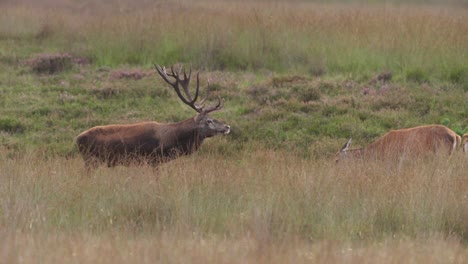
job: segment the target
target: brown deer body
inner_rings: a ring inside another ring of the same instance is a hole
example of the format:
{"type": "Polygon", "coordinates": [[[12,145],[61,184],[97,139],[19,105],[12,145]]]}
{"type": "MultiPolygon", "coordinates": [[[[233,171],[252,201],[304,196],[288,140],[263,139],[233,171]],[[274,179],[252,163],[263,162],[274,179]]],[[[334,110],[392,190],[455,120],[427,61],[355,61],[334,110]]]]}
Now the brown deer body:
{"type": "Polygon", "coordinates": [[[228,134],[231,127],[207,115],[223,107],[222,100],[218,97],[218,104],[210,107],[205,108],[204,104],[209,94],[209,85],[206,96],[200,103],[196,103],[199,92],[199,79],[197,74],[197,85],[194,98],[191,97],[188,86],[190,81],[191,71],[188,76],[184,70],[183,74],[185,79],[181,79],[181,67],[176,71],[171,67],[171,73],[166,73],[166,69],[155,65],[158,72],[166,82],[172,86],[182,101],[198,112],[196,116],[180,122],[171,123],[146,122],[131,124],[97,126],[83,132],[76,139],[79,151],[83,157],[87,168],[97,167],[100,163],[106,163],[109,168],[118,165],[147,164],[156,165],[184,155],[190,154],[197,150],[205,139],[220,134],[228,134]],[[184,89],[185,97],[181,93],[179,85],[184,89]],[[171,81],[169,77],[175,80],[171,81]]]}
{"type": "Polygon", "coordinates": [[[343,158],[358,158],[367,159],[371,158],[382,159],[398,158],[403,156],[413,158],[421,157],[429,154],[433,154],[443,150],[448,156],[460,145],[460,138],[455,132],[444,126],[440,125],[427,125],[404,129],[390,131],[376,140],[365,148],[349,149],[351,141],[350,138],[335,157],[337,162],[343,158]]]}

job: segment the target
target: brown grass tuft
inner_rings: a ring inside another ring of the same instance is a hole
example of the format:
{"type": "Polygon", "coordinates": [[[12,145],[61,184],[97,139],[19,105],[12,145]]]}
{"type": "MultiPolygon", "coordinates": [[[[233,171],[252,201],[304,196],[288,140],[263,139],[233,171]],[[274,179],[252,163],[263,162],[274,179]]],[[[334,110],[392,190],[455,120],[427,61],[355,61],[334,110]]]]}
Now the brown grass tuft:
{"type": "Polygon", "coordinates": [[[110,79],[126,79],[139,80],[143,78],[154,74],[154,71],[144,71],[140,69],[133,69],[129,70],[125,69],[118,69],[120,70],[115,70],[110,73],[110,79]]]}
{"type": "Polygon", "coordinates": [[[72,67],[72,55],[65,53],[61,53],[57,54],[40,54],[31,59],[30,59],[25,63],[30,66],[32,70],[36,73],[43,74],[53,74],[67,70],[72,67]]]}

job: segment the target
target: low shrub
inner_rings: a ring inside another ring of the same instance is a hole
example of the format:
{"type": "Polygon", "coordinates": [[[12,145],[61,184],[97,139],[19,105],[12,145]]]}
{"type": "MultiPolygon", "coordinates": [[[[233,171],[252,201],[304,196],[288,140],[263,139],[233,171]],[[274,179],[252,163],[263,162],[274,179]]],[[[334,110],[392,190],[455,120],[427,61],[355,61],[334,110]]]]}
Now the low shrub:
{"type": "Polygon", "coordinates": [[[414,68],[416,69],[412,69],[406,72],[406,77],[407,81],[411,81],[419,83],[424,83],[429,81],[429,78],[428,73],[419,68],[414,68]]]}
{"type": "Polygon", "coordinates": [[[31,68],[33,72],[40,74],[53,74],[57,73],[71,69],[72,65],[73,65],[72,60],[72,55],[65,53],[60,53],[58,54],[41,54],[31,59],[26,62],[31,68]]]}
{"type": "Polygon", "coordinates": [[[25,126],[19,121],[15,119],[11,118],[3,118],[1,119],[0,120],[0,131],[6,132],[9,133],[23,133],[25,130],[25,126]]]}

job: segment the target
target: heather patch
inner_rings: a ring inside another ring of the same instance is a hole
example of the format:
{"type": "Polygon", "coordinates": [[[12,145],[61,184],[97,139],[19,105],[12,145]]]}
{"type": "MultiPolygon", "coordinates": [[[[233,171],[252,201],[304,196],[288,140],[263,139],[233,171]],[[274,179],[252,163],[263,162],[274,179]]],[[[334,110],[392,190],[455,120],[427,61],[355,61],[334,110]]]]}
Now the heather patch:
{"type": "Polygon", "coordinates": [[[110,79],[114,79],[115,80],[120,79],[124,79],[139,80],[148,76],[150,76],[154,74],[154,70],[149,70],[151,71],[146,70],[136,69],[118,69],[110,72],[110,79]]]}
{"type": "Polygon", "coordinates": [[[75,65],[85,65],[90,63],[90,60],[84,57],[75,57],[68,53],[46,53],[37,55],[30,59],[25,61],[25,64],[30,67],[32,71],[38,74],[54,74],[69,70],[75,65]]]}

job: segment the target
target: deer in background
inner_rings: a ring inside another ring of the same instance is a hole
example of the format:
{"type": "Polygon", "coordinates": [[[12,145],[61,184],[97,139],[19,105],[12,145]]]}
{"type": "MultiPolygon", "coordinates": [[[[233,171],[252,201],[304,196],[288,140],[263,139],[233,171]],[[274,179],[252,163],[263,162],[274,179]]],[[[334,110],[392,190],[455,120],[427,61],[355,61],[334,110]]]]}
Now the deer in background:
{"type": "Polygon", "coordinates": [[[336,155],[336,162],[344,158],[359,158],[366,159],[373,158],[386,159],[394,157],[399,157],[403,155],[414,158],[443,151],[450,155],[460,144],[461,138],[453,130],[441,125],[427,125],[404,129],[390,131],[385,134],[366,147],[362,148],[350,149],[351,141],[350,138],[336,155]]]}
{"type": "Polygon", "coordinates": [[[175,70],[173,65],[168,73],[165,67],[154,65],[159,74],[175,91],[181,101],[197,112],[194,117],[175,123],[144,122],[132,124],[118,124],[94,127],[81,133],[76,140],[79,151],[83,158],[87,169],[95,168],[105,162],[109,168],[117,165],[148,164],[156,166],[160,163],[174,159],[182,155],[188,155],[198,150],[204,139],[221,134],[229,134],[230,126],[210,117],[210,113],[222,109],[224,101],[219,96],[217,104],[210,106],[204,106],[209,94],[209,82],[206,95],[201,101],[197,102],[199,95],[199,73],[196,74],[197,81],[194,97],[190,94],[189,85],[192,73],[191,68],[188,74],[179,67],[175,70]]]}

